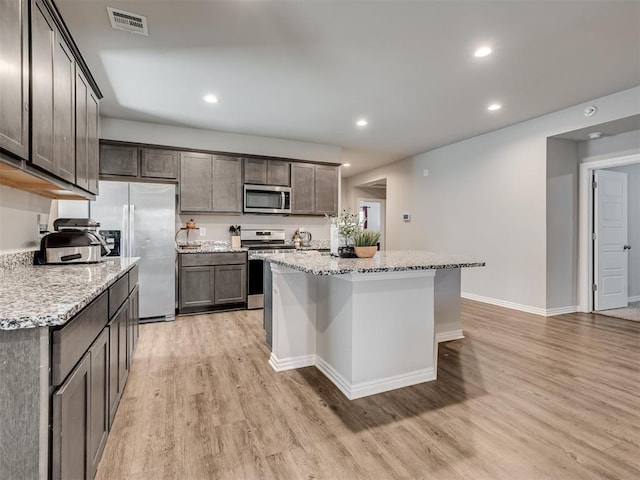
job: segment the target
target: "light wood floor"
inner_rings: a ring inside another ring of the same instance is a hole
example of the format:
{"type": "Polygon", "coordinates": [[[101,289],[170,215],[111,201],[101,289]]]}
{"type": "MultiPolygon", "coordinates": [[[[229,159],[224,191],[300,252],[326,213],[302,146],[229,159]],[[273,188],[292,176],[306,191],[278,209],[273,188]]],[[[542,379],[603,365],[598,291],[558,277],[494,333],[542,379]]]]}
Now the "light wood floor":
{"type": "Polygon", "coordinates": [[[546,318],[469,301],[463,301],[463,327],[467,338],[440,345],[437,381],[353,401],[349,401],[313,367],[276,374],[267,363],[269,352],[263,341],[260,310],[182,317],[171,323],[143,325],[135,362],[97,473],[97,479],[439,479],[640,479],[640,323],[589,314],[575,314],[546,318]]]}

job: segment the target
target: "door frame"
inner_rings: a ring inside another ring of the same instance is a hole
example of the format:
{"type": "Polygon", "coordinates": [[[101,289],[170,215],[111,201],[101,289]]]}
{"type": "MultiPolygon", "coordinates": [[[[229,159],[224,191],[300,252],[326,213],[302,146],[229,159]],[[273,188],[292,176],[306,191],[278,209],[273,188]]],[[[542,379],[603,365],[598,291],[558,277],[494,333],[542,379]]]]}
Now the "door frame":
{"type": "Polygon", "coordinates": [[[380,220],[382,239],[380,246],[380,250],[386,250],[386,199],[373,198],[357,197],[357,211],[360,212],[360,202],[380,203],[380,220]]]}
{"type": "Polygon", "coordinates": [[[579,174],[579,217],[578,240],[578,306],[580,312],[592,312],[594,305],[591,286],[593,281],[593,245],[591,234],[593,227],[593,194],[591,186],[593,170],[640,163],[640,152],[635,154],[581,163],[579,174]]]}

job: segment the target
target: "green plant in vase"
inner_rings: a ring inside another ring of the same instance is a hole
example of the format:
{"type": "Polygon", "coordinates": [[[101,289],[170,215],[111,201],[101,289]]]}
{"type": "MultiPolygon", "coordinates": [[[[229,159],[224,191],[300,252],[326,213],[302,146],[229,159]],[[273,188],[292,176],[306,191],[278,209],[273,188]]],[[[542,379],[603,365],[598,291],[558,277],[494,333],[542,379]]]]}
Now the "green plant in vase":
{"type": "Polygon", "coordinates": [[[371,230],[358,230],[354,236],[354,242],[355,246],[377,246],[380,239],[380,232],[371,230]]]}
{"type": "Polygon", "coordinates": [[[355,252],[358,258],[371,258],[377,253],[377,245],[380,239],[381,232],[370,230],[359,229],[354,235],[355,252]]]}

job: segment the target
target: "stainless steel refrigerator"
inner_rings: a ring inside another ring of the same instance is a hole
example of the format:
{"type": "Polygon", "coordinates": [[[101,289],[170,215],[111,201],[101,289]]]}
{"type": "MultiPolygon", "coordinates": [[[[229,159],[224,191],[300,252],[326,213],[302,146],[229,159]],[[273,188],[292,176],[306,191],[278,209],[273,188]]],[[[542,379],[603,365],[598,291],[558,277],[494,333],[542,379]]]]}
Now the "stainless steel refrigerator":
{"type": "Polygon", "coordinates": [[[100,181],[99,186],[99,194],[96,200],[89,202],[89,217],[100,223],[99,230],[121,230],[121,256],[141,257],[139,268],[140,316],[142,321],[158,321],[173,320],[175,315],[175,230],[176,192],[175,185],[167,184],[135,183],[100,181]]]}

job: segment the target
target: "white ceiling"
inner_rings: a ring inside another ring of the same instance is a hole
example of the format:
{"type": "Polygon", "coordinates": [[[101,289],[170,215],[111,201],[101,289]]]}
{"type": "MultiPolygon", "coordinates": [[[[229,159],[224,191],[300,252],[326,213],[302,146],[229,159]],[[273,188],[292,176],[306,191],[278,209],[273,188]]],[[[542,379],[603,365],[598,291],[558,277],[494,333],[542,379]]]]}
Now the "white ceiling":
{"type": "Polygon", "coordinates": [[[343,174],[351,174],[621,90],[640,85],[640,1],[480,1],[360,0],[156,1],[55,0],[104,95],[100,108],[103,116],[343,146],[345,159],[354,165],[343,174]],[[147,16],[149,37],[111,29],[106,5],[147,16]],[[473,50],[486,43],[494,49],[494,55],[481,59],[473,58],[473,50]],[[204,104],[202,97],[209,92],[221,97],[217,105],[204,104]],[[488,113],[486,106],[494,100],[503,104],[503,110],[488,113]],[[361,115],[369,119],[369,126],[360,130],[353,125],[361,115]]]}

